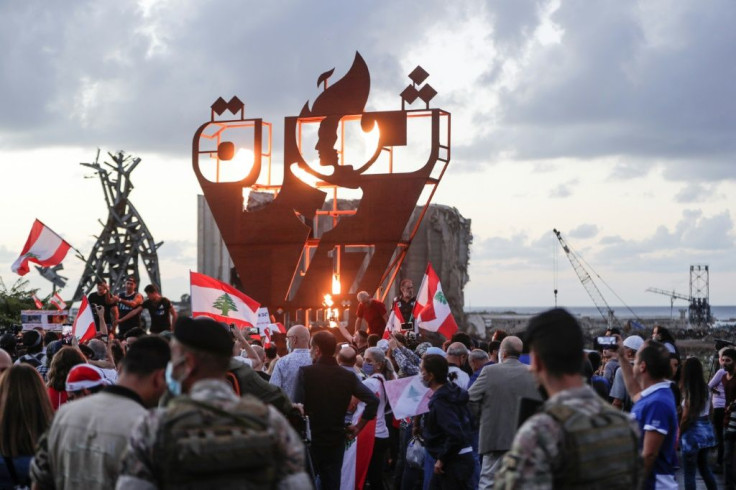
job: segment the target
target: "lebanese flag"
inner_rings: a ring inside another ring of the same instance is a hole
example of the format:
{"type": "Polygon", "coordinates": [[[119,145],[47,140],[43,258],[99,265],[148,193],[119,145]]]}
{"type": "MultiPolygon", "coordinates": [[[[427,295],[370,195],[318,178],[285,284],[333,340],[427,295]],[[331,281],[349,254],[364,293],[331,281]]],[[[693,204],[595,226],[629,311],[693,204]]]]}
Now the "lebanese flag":
{"type": "Polygon", "coordinates": [[[191,302],[192,317],[206,316],[227,324],[234,324],[240,328],[256,327],[258,318],[257,313],[260,306],[256,301],[229,285],[203,274],[190,272],[191,302]]]}
{"type": "Polygon", "coordinates": [[[386,326],[383,335],[382,339],[389,339],[391,333],[400,332],[402,323],[404,323],[403,316],[400,311],[398,307],[398,302],[394,302],[394,304],[388,318],[386,326]]]}
{"type": "Polygon", "coordinates": [[[37,219],[36,219],[20,256],[11,266],[12,271],[22,276],[29,272],[29,262],[33,262],[44,267],[54,266],[60,264],[64,259],[71,246],[49,228],[37,219]]]}
{"type": "MultiPolygon", "coordinates": [[[[351,489],[359,490],[363,489],[374,446],[376,421],[375,418],[368,422],[358,434],[356,438],[346,442],[341,473],[341,481],[340,490],[346,490],[351,489]]],[[[353,425],[358,423],[365,407],[365,403],[360,401],[351,421],[353,425]]]]}
{"type": "Polygon", "coordinates": [[[415,376],[407,377],[394,380],[386,381],[384,385],[389,403],[392,409],[394,416],[397,420],[422,414],[429,411],[428,402],[433,393],[431,390],[422,384],[420,374],[415,376]]]}
{"type": "Polygon", "coordinates": [[[37,294],[32,294],[31,297],[34,302],[37,309],[42,310],[43,308],[43,304],[40,299],[35,295],[37,294]]]}
{"type": "Polygon", "coordinates": [[[80,343],[95,337],[96,331],[94,319],[94,314],[86,296],[83,295],[80,308],[72,328],[72,334],[77,338],[80,343]]]}
{"type": "Polygon", "coordinates": [[[51,298],[49,302],[56,307],[59,311],[66,309],[67,305],[62,299],[59,295],[58,293],[54,293],[53,297],[51,298]]]}
{"type": "Polygon", "coordinates": [[[420,287],[413,313],[416,323],[419,327],[429,331],[440,333],[449,339],[458,329],[447,300],[443,293],[439,278],[429,262],[420,287]]]}

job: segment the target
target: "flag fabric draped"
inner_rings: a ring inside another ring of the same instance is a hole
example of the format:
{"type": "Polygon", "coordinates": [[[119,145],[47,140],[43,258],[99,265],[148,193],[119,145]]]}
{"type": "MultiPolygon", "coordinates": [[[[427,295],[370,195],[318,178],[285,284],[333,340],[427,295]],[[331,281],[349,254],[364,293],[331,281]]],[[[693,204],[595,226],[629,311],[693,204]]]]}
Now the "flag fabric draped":
{"type": "Polygon", "coordinates": [[[18,259],[11,266],[12,271],[22,276],[29,272],[29,262],[33,262],[44,267],[48,267],[60,264],[64,259],[70,247],[70,245],[49,228],[37,219],[33,223],[31,231],[18,259]]]}
{"type": "Polygon", "coordinates": [[[428,403],[432,393],[429,389],[422,384],[420,374],[415,376],[407,377],[394,380],[386,381],[384,385],[387,397],[391,406],[394,416],[397,420],[404,418],[422,414],[429,411],[428,403]]]}
{"type": "Polygon", "coordinates": [[[402,316],[401,312],[398,307],[398,303],[395,302],[390,312],[382,338],[386,339],[390,338],[390,334],[393,333],[400,332],[402,323],[404,323],[403,314],[402,316]]]}
{"type": "Polygon", "coordinates": [[[36,308],[40,310],[43,309],[43,304],[40,299],[35,295],[37,294],[32,294],[31,297],[35,304],[36,308]]]}
{"type": "MultiPolygon", "coordinates": [[[[340,489],[343,490],[353,489],[358,490],[363,489],[373,450],[375,439],[375,428],[376,422],[374,418],[366,424],[355,439],[346,442],[341,473],[341,482],[340,489]]],[[[352,424],[357,424],[364,410],[365,404],[361,402],[353,415],[352,424]]]]}
{"type": "Polygon", "coordinates": [[[223,282],[202,274],[190,272],[191,299],[192,317],[206,316],[227,324],[234,324],[240,327],[256,327],[258,318],[257,314],[260,304],[235,288],[223,282]]]}
{"type": "Polygon", "coordinates": [[[80,307],[72,328],[72,334],[77,338],[80,343],[95,337],[96,330],[92,308],[88,301],[86,296],[83,295],[80,307]]]}
{"type": "Polygon", "coordinates": [[[417,326],[426,330],[440,333],[449,339],[458,329],[447,300],[443,293],[439,278],[430,263],[428,265],[417,296],[413,314],[415,318],[415,322],[417,326]]]}
{"type": "Polygon", "coordinates": [[[58,293],[54,293],[53,297],[48,301],[53,305],[60,311],[66,309],[67,305],[62,299],[59,295],[58,293]]]}

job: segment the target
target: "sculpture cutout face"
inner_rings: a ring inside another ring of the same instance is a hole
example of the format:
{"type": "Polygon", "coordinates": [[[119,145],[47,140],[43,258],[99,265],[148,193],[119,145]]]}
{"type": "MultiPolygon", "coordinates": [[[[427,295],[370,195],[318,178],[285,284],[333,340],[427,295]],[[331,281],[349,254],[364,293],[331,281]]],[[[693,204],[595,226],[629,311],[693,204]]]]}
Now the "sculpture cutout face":
{"type": "Polygon", "coordinates": [[[402,94],[402,110],[364,112],[370,89],[370,74],[363,58],[357,52],[351,66],[342,78],[328,85],[334,69],[322,74],[316,83],[325,87],[310,106],[306,103],[298,116],[288,117],[284,121],[283,180],[282,185],[267,187],[275,193],[273,200],[250,212],[243,212],[243,190],[263,190],[256,185],[262,153],[259,146],[255,153],[254,172],[239,182],[218,183],[207,180],[196,167],[201,155],[210,155],[219,148],[201,150],[200,140],[206,127],[250,124],[256,128],[256,143],[260,144],[262,121],[258,119],[244,119],[242,105],[239,118],[215,122],[214,114],[224,112],[230,103],[213,104],[213,121],[202,125],[195,135],[193,158],[198,179],[239,277],[235,282],[245,293],[272,309],[283,306],[288,312],[300,308],[321,308],[324,294],[332,292],[335,306],[355,305],[355,294],[363,289],[372,293],[386,284],[387,279],[399,268],[418,224],[411,224],[423,213],[414,213],[420,196],[427,186],[436,186],[440,180],[432,174],[439,160],[445,167],[449,161],[449,114],[439,109],[404,110],[406,88],[402,94]],[[396,160],[386,165],[386,171],[365,172],[383,155],[393,156],[393,149],[407,145],[407,121],[412,117],[430,122],[421,137],[431,147],[427,159],[406,172],[396,160]],[[351,155],[349,163],[345,155],[352,150],[346,142],[352,133],[345,129],[348,122],[359,131],[378,136],[365,144],[367,158],[351,155]],[[311,125],[311,134],[314,138],[307,147],[316,149],[318,162],[302,154],[302,128],[311,125]],[[350,189],[361,197],[349,203],[340,199],[350,189]],[[448,134],[442,136],[441,119],[448,134]]]}

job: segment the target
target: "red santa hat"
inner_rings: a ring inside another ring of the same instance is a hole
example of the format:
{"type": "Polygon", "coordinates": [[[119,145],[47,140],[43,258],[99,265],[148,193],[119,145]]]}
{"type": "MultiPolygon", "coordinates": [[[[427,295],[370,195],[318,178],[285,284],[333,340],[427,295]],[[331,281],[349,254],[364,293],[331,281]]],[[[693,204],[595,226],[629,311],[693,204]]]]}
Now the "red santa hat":
{"type": "Polygon", "coordinates": [[[70,370],[66,380],[66,392],[74,392],[92,388],[97,386],[110,384],[101,370],[95,366],[88,364],[80,364],[75,366],[70,370]]]}

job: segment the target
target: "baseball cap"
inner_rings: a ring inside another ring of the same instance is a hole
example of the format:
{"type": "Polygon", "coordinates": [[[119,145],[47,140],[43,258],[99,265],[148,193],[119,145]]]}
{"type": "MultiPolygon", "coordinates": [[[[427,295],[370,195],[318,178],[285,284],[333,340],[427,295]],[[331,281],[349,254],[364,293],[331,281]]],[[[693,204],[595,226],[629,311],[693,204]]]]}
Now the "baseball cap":
{"type": "Polygon", "coordinates": [[[637,351],[643,346],[644,340],[640,336],[636,335],[632,335],[628,337],[623,341],[624,347],[637,351]]]}
{"type": "Polygon", "coordinates": [[[438,347],[432,347],[426,348],[425,355],[439,355],[443,357],[446,357],[447,355],[445,351],[438,347]]]}

